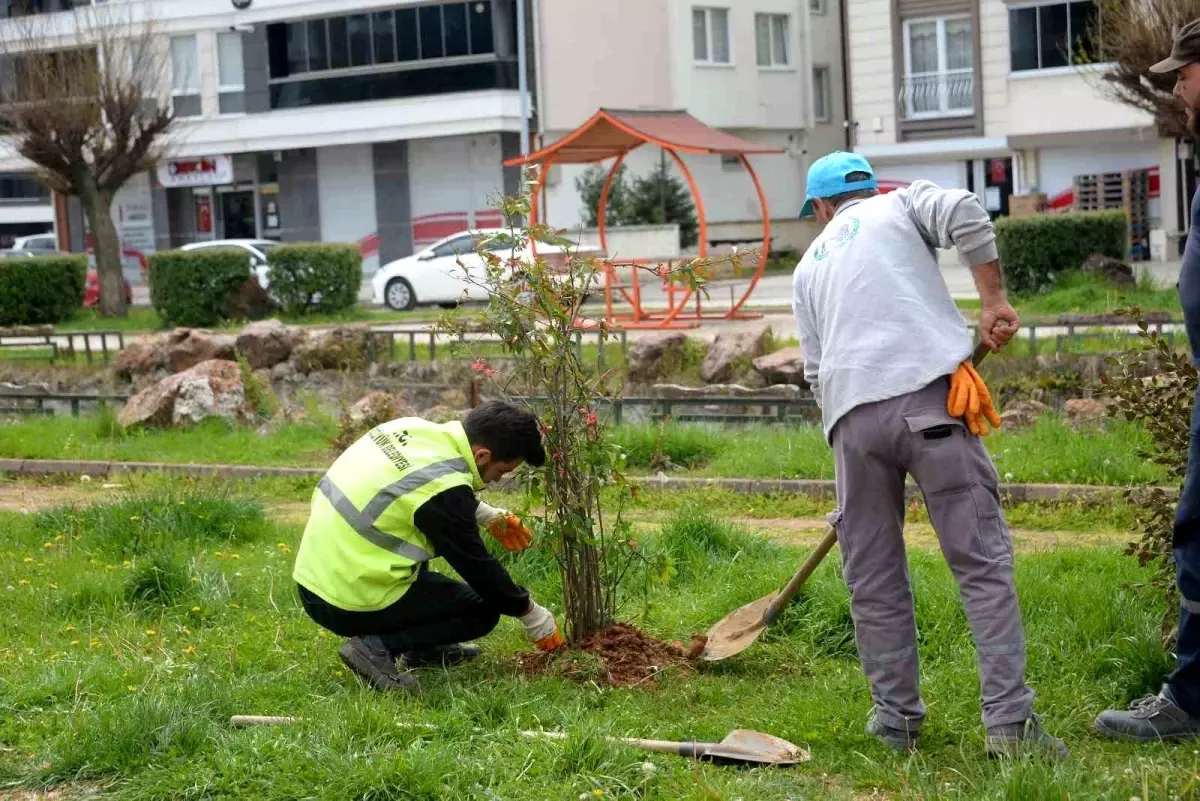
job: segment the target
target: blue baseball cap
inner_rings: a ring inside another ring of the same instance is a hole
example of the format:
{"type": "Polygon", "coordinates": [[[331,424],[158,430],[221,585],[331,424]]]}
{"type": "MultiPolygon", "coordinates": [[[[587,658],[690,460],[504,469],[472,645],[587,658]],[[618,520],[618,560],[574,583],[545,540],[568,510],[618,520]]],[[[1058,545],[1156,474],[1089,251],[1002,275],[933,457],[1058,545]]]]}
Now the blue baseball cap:
{"type": "Polygon", "coordinates": [[[854,153],[838,151],[816,160],[808,169],[806,192],[806,199],[800,214],[801,219],[814,217],[813,203],[814,199],[825,199],[859,190],[878,189],[878,184],[872,167],[864,157],[854,153]],[[851,181],[850,176],[856,173],[865,173],[870,178],[851,181]]]}

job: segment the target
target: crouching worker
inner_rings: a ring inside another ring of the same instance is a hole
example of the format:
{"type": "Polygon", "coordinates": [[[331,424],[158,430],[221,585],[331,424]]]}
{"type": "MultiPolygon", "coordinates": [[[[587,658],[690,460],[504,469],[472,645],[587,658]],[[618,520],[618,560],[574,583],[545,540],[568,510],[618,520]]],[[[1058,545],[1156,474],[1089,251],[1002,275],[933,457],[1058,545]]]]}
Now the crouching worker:
{"type": "Polygon", "coordinates": [[[420,666],[456,664],[479,656],[478,646],[466,644],[493,631],[502,615],[519,618],[530,640],[549,651],[564,643],[552,614],[530,598],[486,548],[479,534],[481,525],[509,551],[522,550],[532,542],[530,532],[513,515],[480,502],[474,492],[526,462],[540,468],[546,458],[536,417],[505,403],[492,402],[473,410],[463,423],[436,424],[417,418],[401,418],[378,426],[356,442],[335,461],[314,491],[310,517],[298,551],[293,574],[304,609],[316,623],[347,640],[338,653],[345,664],[378,690],[415,689],[418,683],[408,669],[420,666]],[[465,584],[429,570],[429,562],[440,555],[466,580],[465,584]]]}

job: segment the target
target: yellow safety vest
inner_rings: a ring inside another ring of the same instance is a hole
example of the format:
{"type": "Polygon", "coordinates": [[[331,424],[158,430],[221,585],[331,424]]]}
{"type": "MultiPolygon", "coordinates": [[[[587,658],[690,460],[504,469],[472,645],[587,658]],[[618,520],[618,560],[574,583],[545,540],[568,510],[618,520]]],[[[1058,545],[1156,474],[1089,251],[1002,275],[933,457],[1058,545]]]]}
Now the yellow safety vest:
{"type": "Polygon", "coordinates": [[[297,555],[292,578],[335,607],[351,611],[376,611],[387,607],[403,596],[415,579],[421,564],[436,557],[435,549],[413,523],[414,514],[426,501],[449,488],[463,486],[478,490],[483,487],[462,423],[435,424],[418,418],[402,418],[380,425],[358,440],[336,460],[320,482],[312,498],[311,513],[297,555]]]}

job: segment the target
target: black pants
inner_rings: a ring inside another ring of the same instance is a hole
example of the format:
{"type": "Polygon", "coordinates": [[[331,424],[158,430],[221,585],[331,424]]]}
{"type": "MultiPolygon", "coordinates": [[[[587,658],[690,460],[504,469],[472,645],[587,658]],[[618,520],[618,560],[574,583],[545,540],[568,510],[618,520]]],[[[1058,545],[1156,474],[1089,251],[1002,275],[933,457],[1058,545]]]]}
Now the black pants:
{"type": "Polygon", "coordinates": [[[391,653],[395,655],[441,645],[449,645],[477,639],[491,632],[498,625],[500,614],[492,609],[467,585],[431,571],[423,564],[415,582],[397,602],[382,610],[367,612],[347,611],[331,605],[301,585],[297,587],[305,611],[318,624],[335,634],[345,637],[378,636],[391,653]]]}
{"type": "Polygon", "coordinates": [[[1171,695],[1177,704],[1195,718],[1200,718],[1200,395],[1198,393],[1192,415],[1187,473],[1176,516],[1173,548],[1181,600],[1180,620],[1176,650],[1178,664],[1168,683],[1171,695]]]}

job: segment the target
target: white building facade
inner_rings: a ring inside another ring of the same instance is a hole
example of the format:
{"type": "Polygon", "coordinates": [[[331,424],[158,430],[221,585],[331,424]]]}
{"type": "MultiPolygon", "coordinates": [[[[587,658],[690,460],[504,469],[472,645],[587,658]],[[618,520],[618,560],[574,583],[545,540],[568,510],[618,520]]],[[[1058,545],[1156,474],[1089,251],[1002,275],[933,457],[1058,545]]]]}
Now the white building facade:
{"type": "Polygon", "coordinates": [[[1098,9],[1094,0],[857,0],[849,6],[847,34],[850,57],[851,121],[855,149],[872,160],[882,179],[894,187],[925,177],[946,186],[973,189],[996,215],[1008,213],[1008,196],[1042,192],[1054,209],[1069,208],[1073,202],[1075,175],[1151,169],[1150,224],[1177,241],[1188,225],[1176,186],[1178,162],[1174,141],[1160,139],[1150,116],[1108,99],[1102,90],[1103,47],[1091,38],[1098,9]]]}
{"type": "MultiPolygon", "coordinates": [[[[580,125],[600,107],[686,109],[705,123],[787,151],[783,155],[754,157],[785,247],[789,237],[807,243],[797,222],[809,161],[846,143],[839,0],[730,0],[695,3],[681,0],[359,0],[351,5],[327,0],[109,0],[123,21],[152,20],[168,65],[158,91],[170,97],[179,119],[168,161],[153,174],[137,177],[120,192],[113,211],[130,263],[150,253],[206,239],[241,238],[359,243],[366,272],[461,229],[499,224],[494,198],[518,191],[519,169],[501,166],[520,153],[523,107],[533,150],[580,125]],[[520,96],[519,13],[525,13],[527,101],[520,96]]],[[[688,159],[704,194],[713,240],[753,238],[759,232],[759,200],[739,164],[713,159],[688,159]]],[[[54,225],[56,204],[30,179],[30,165],[0,145],[0,236],[38,232],[54,225]]],[[[551,223],[576,227],[583,217],[571,167],[551,175],[547,206],[551,223]]],[[[83,223],[76,203],[59,203],[59,221],[72,250],[85,247],[83,223]]],[[[71,27],[70,0],[45,0],[33,5],[71,27]]],[[[650,169],[660,156],[647,147],[626,162],[634,174],[650,169]]],[[[19,21],[0,19],[0,37],[17,35],[19,21]]]]}

